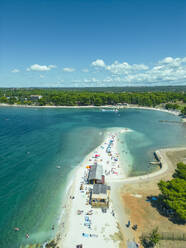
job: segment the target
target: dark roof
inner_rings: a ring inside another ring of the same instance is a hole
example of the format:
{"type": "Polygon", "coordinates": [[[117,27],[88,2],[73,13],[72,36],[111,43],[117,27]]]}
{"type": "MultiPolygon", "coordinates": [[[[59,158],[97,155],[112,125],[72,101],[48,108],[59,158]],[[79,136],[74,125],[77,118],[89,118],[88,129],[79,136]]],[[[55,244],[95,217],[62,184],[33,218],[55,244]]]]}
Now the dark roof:
{"type": "Polygon", "coordinates": [[[96,165],[92,165],[92,166],[89,171],[88,180],[92,180],[94,179],[98,180],[102,180],[103,170],[102,166],[97,164],[96,165]]]}
{"type": "Polygon", "coordinates": [[[95,194],[106,194],[107,190],[110,190],[110,186],[104,185],[106,184],[95,184],[93,185],[93,189],[92,193],[95,194]]]}

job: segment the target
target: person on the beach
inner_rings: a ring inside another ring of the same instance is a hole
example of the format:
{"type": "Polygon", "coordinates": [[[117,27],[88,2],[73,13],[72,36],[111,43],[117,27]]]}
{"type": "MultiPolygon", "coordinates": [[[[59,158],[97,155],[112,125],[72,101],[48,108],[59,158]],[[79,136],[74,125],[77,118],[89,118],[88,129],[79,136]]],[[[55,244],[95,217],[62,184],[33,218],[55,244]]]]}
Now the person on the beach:
{"type": "Polygon", "coordinates": [[[138,226],[136,225],[138,224],[136,224],[132,226],[132,229],[136,231],[138,226]]]}
{"type": "Polygon", "coordinates": [[[128,227],[130,227],[130,221],[129,219],[127,226],[128,227]]]}

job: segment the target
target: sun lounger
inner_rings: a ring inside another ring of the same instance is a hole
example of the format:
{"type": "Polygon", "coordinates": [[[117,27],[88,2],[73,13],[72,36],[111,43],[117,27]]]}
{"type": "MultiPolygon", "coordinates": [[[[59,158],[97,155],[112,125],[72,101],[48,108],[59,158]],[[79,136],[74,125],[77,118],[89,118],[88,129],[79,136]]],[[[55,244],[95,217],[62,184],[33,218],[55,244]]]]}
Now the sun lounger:
{"type": "Polygon", "coordinates": [[[93,237],[97,238],[99,236],[95,234],[91,234],[91,237],[93,237]]]}
{"type": "Polygon", "coordinates": [[[88,216],[85,216],[85,221],[89,221],[90,220],[88,216]]]}
{"type": "Polygon", "coordinates": [[[89,235],[85,233],[82,233],[82,236],[85,237],[89,237],[89,235]]]}

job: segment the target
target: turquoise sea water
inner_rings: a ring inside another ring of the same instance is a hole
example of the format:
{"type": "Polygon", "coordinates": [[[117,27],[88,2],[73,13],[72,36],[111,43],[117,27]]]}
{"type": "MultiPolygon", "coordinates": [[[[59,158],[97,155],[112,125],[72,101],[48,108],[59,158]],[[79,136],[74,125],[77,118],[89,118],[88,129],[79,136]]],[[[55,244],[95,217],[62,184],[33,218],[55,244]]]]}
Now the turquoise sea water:
{"type": "Polygon", "coordinates": [[[117,113],[111,112],[102,112],[96,109],[63,109],[7,108],[0,108],[0,248],[16,248],[23,244],[43,242],[53,236],[51,228],[52,224],[56,225],[59,219],[62,202],[62,195],[64,194],[69,173],[82,161],[86,154],[100,144],[103,138],[105,128],[116,127],[130,128],[134,132],[128,133],[121,138],[121,151],[126,152],[130,158],[131,175],[137,175],[147,173],[153,169],[149,166],[148,161],[153,159],[153,153],[155,149],[166,147],[182,146],[186,145],[186,126],[173,122],[160,122],[160,120],[179,121],[179,117],[166,113],[157,111],[130,109],[122,110],[117,113]],[[14,232],[13,227],[20,227],[20,232],[14,232]],[[26,240],[25,235],[28,231],[30,235],[30,239],[26,240]],[[57,169],[56,166],[61,166],[61,169],[57,169]]]}

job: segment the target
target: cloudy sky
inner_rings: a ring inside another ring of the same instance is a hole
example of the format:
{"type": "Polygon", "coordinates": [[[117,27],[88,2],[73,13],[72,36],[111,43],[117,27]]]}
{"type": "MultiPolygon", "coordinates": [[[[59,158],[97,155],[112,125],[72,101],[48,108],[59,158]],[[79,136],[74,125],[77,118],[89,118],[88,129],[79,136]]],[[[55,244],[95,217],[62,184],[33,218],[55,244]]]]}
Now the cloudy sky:
{"type": "Polygon", "coordinates": [[[45,87],[111,86],[162,85],[186,85],[186,0],[99,0],[1,0],[0,5],[1,12],[0,23],[0,87],[28,87],[32,86],[45,87]]]}

